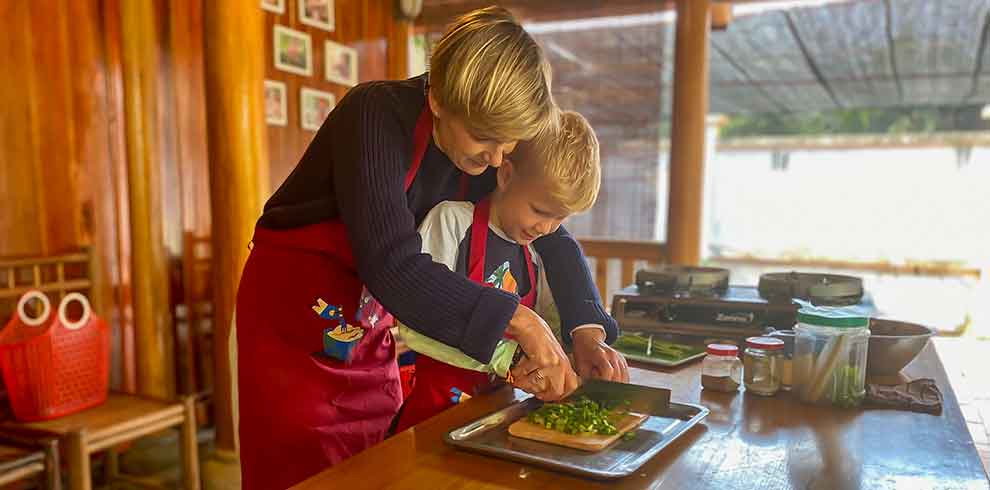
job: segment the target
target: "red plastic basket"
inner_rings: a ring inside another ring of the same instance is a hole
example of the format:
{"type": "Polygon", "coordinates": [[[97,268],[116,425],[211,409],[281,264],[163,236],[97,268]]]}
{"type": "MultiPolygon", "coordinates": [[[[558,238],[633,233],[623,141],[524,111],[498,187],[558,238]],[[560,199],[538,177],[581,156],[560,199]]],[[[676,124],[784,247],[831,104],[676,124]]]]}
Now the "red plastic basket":
{"type": "Polygon", "coordinates": [[[20,299],[16,313],[4,329],[4,334],[0,339],[0,363],[14,416],[23,422],[52,419],[77,412],[104,402],[108,394],[110,337],[107,325],[93,313],[87,299],[79,293],[70,293],[61,301],[56,315],[49,315],[48,300],[41,292],[30,291],[20,299]],[[25,314],[24,307],[29,299],[41,299],[44,307],[42,316],[32,319],[25,314]],[[73,301],[78,301],[84,309],[78,321],[69,321],[66,315],[67,306],[73,301]]]}

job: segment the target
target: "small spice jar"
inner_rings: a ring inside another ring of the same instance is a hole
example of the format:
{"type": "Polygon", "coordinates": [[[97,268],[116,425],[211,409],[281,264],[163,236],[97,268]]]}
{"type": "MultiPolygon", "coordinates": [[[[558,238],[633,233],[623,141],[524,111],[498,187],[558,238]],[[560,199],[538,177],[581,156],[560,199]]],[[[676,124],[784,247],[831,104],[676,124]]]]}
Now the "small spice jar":
{"type": "Polygon", "coordinates": [[[766,396],[773,396],[778,392],[781,386],[781,364],[783,357],[784,342],[780,339],[768,337],[751,337],[746,340],[746,347],[743,358],[745,387],[747,391],[757,395],[766,396]]]}
{"type": "Polygon", "coordinates": [[[778,338],[784,342],[783,355],[781,362],[781,391],[791,391],[793,380],[793,360],[795,341],[795,332],[791,330],[773,330],[765,335],[769,337],[778,338]]]}
{"type": "Polygon", "coordinates": [[[742,382],[743,366],[738,356],[738,347],[730,344],[709,344],[706,350],[707,354],[702,363],[702,375],[701,382],[704,389],[729,393],[736,392],[742,382]]]}

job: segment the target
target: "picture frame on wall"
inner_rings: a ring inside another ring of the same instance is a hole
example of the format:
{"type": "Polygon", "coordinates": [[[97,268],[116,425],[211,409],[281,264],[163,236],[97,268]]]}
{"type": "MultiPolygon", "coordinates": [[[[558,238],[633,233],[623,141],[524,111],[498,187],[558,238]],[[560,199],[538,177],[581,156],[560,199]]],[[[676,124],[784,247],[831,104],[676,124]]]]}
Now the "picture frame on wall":
{"type": "Polygon", "coordinates": [[[275,25],[273,33],[273,50],[275,67],[280,70],[300,75],[308,76],[312,75],[312,42],[309,34],[279,25],[275,25]]]}
{"type": "Polygon", "coordinates": [[[356,49],[329,40],[325,42],[325,76],[326,80],[332,82],[351,87],[358,83],[358,53],[356,49]]]}
{"type": "Polygon", "coordinates": [[[279,14],[283,14],[285,11],[285,0],[260,0],[260,4],[262,9],[268,11],[279,14]]]}
{"type": "Polygon", "coordinates": [[[287,91],[285,82],[270,80],[264,80],[264,94],[266,121],[269,125],[276,126],[287,126],[288,119],[287,108],[287,91]]]}
{"type": "Polygon", "coordinates": [[[335,27],[335,23],[334,0],[297,0],[299,17],[301,23],[328,31],[334,31],[335,27]]]}
{"type": "Polygon", "coordinates": [[[300,123],[303,130],[317,131],[321,126],[336,104],[336,97],[332,93],[304,87],[300,88],[300,123]]]}

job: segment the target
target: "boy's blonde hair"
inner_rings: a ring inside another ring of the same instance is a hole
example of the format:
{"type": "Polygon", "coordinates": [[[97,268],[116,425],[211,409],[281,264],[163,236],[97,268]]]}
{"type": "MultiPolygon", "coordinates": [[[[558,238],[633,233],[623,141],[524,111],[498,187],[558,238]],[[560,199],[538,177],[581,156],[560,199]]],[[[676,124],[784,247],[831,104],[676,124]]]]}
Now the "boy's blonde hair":
{"type": "Polygon", "coordinates": [[[458,18],[449,28],[433,49],[430,62],[429,82],[435,98],[444,109],[462,118],[472,132],[479,136],[504,141],[514,141],[530,139],[548,124],[553,105],[550,89],[551,70],[540,47],[506,9],[499,7],[489,7],[470,12],[458,18]]]}
{"type": "Polygon", "coordinates": [[[593,206],[599,193],[601,182],[601,170],[599,144],[593,128],[581,114],[573,111],[557,111],[550,125],[530,141],[521,142],[511,158],[519,173],[527,178],[542,178],[551,197],[571,214],[584,212],[593,206]]]}

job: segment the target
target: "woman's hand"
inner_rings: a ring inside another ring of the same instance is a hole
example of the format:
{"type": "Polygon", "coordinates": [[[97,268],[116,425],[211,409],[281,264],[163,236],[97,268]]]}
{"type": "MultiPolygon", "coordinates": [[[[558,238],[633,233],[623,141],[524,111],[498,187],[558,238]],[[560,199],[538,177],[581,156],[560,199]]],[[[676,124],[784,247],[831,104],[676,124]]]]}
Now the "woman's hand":
{"type": "Polygon", "coordinates": [[[629,381],[628,365],[623,355],[605,343],[605,332],[598,328],[583,328],[572,333],[573,349],[575,364],[579,376],[586,379],[593,378],[628,383],[629,381]]]}
{"type": "Polygon", "coordinates": [[[519,305],[508,326],[506,332],[514,337],[527,356],[511,370],[515,381],[514,385],[537,396],[540,400],[555,401],[567,396],[578,386],[578,379],[564,351],[546,322],[531,309],[523,305],[519,305]]]}

